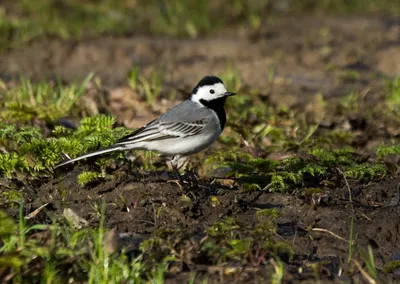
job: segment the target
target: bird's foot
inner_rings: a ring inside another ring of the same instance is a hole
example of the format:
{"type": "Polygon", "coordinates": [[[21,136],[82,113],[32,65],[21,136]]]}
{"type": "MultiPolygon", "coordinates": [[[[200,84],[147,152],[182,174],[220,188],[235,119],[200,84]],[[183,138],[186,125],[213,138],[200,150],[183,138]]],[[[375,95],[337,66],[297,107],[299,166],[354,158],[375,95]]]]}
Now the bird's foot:
{"type": "Polygon", "coordinates": [[[180,188],[181,189],[185,188],[187,186],[187,182],[182,181],[184,180],[176,179],[170,179],[172,180],[167,180],[168,183],[173,183],[177,184],[180,188]]]}
{"type": "Polygon", "coordinates": [[[188,191],[194,187],[197,186],[197,180],[195,181],[191,180],[187,180],[186,178],[184,179],[173,179],[167,180],[167,182],[172,183],[173,183],[177,184],[180,188],[182,190],[188,191]]]}
{"type": "Polygon", "coordinates": [[[192,185],[196,185],[198,184],[199,178],[195,172],[187,171],[189,172],[186,172],[184,176],[185,180],[189,180],[192,185]]]}

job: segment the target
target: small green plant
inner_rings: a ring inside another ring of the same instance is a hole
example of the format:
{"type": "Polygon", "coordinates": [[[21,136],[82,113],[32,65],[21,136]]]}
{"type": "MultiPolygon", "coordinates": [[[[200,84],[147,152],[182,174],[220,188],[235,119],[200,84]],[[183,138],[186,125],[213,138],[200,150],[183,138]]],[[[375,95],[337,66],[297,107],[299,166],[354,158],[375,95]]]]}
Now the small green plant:
{"type": "Polygon", "coordinates": [[[360,75],[358,71],[354,70],[343,70],[341,74],[340,75],[340,79],[342,80],[355,81],[359,79],[360,75]]]}
{"type": "Polygon", "coordinates": [[[255,226],[241,224],[231,217],[225,219],[220,221],[216,222],[205,231],[208,237],[202,248],[210,258],[218,262],[222,261],[233,260],[240,261],[244,264],[247,262],[254,266],[258,266],[264,261],[265,263],[267,255],[276,256],[283,254],[293,255],[293,249],[287,244],[282,242],[276,241],[273,237],[276,231],[275,219],[277,215],[273,210],[267,212],[262,209],[263,213],[258,213],[259,221],[255,226]]]}
{"type": "Polygon", "coordinates": [[[340,99],[340,103],[339,107],[345,112],[352,111],[356,112],[359,111],[360,107],[360,100],[361,94],[358,92],[350,92],[350,93],[344,96],[340,99]]]}
{"type": "Polygon", "coordinates": [[[134,90],[136,90],[138,84],[139,72],[139,65],[135,65],[134,68],[133,66],[129,72],[128,78],[129,86],[134,90]]]}
{"type": "Polygon", "coordinates": [[[371,246],[369,244],[368,248],[368,252],[367,255],[365,255],[361,254],[365,263],[367,270],[368,271],[370,276],[374,279],[377,280],[377,271],[374,256],[371,246]]]}
{"type": "Polygon", "coordinates": [[[230,62],[229,62],[224,73],[220,76],[225,85],[227,89],[233,91],[237,92],[238,91],[243,87],[243,83],[239,73],[232,67],[232,63],[230,62]]]}
{"type": "Polygon", "coordinates": [[[91,72],[83,81],[81,84],[72,84],[68,86],[62,86],[61,83],[53,83],[45,82],[34,84],[30,81],[22,78],[20,84],[8,90],[3,90],[4,94],[0,102],[0,108],[2,111],[0,117],[4,121],[21,123],[30,121],[35,118],[42,119],[48,121],[52,121],[68,114],[72,107],[76,104],[78,100],[84,92],[87,85],[93,76],[91,72]]]}
{"type": "Polygon", "coordinates": [[[278,257],[276,262],[273,258],[271,261],[270,261],[274,269],[274,271],[271,277],[271,283],[274,284],[281,284],[284,274],[284,267],[282,262],[278,257]]]}
{"type": "Polygon", "coordinates": [[[163,79],[163,71],[160,69],[154,69],[150,75],[150,79],[144,76],[139,74],[139,68],[140,67],[136,66],[131,69],[128,80],[129,84],[132,89],[137,91],[139,94],[144,95],[145,99],[149,106],[151,106],[154,104],[155,100],[160,94],[162,89],[163,79]]]}
{"type": "Polygon", "coordinates": [[[390,83],[389,88],[389,93],[387,97],[387,104],[390,110],[397,113],[400,111],[400,76],[390,83]]]}
{"type": "Polygon", "coordinates": [[[355,241],[357,237],[358,236],[354,235],[354,220],[352,217],[350,227],[349,243],[348,254],[347,262],[349,265],[353,258],[355,247],[356,244],[355,241]]]}

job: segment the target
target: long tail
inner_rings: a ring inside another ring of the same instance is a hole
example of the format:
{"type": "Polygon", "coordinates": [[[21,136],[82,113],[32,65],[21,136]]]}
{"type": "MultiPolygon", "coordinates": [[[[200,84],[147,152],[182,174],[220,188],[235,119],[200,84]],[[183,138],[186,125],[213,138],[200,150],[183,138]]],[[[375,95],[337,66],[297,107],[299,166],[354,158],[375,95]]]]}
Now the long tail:
{"type": "Polygon", "coordinates": [[[86,154],[81,156],[61,163],[55,166],[54,168],[57,168],[74,162],[87,158],[94,156],[95,156],[110,152],[121,150],[124,148],[120,146],[116,146],[118,147],[113,147],[101,150],[96,151],[91,153],[86,154]]]}

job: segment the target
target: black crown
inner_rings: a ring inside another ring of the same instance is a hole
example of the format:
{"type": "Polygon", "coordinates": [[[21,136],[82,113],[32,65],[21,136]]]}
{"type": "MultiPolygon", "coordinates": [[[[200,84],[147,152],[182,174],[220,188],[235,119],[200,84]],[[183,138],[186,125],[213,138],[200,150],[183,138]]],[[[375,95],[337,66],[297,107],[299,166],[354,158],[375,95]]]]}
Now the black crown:
{"type": "Polygon", "coordinates": [[[221,79],[215,76],[206,76],[200,80],[194,89],[193,88],[192,94],[196,94],[198,89],[203,86],[209,86],[213,85],[217,83],[223,83],[221,79]]]}

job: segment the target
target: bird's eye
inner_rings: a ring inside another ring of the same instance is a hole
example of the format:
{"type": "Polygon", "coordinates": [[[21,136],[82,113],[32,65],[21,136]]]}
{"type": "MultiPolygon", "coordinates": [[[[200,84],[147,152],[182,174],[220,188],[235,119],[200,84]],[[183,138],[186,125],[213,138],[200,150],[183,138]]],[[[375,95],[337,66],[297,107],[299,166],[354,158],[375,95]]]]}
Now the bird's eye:
{"type": "Polygon", "coordinates": [[[215,92],[212,88],[210,91],[211,94],[214,94],[215,92]]]}

